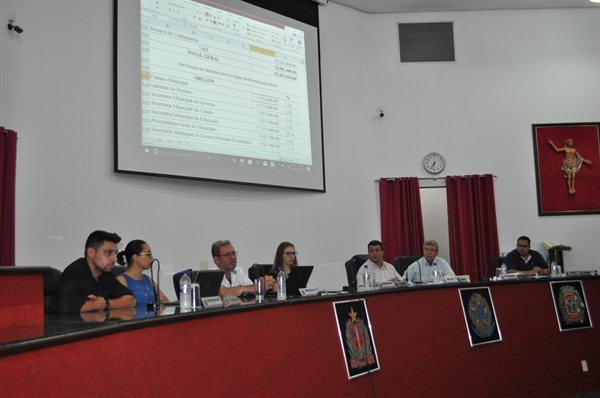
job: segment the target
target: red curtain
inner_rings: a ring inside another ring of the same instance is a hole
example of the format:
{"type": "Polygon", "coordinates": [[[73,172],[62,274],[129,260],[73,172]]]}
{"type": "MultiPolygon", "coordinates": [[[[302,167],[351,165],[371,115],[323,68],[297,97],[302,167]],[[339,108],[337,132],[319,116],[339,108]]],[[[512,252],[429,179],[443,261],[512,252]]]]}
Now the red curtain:
{"type": "Polygon", "coordinates": [[[16,167],[16,151],[17,133],[11,130],[7,130],[3,127],[0,127],[0,153],[1,157],[0,164],[0,223],[0,265],[15,265],[15,189],[16,167]]]}
{"type": "Polygon", "coordinates": [[[446,181],[451,261],[451,265],[456,274],[469,274],[472,281],[478,281],[482,278],[489,278],[491,274],[492,262],[499,254],[499,249],[495,203],[493,180],[493,175],[447,176],[446,181]]]}
{"type": "Polygon", "coordinates": [[[384,246],[384,260],[392,264],[395,257],[401,255],[419,255],[423,252],[421,247],[424,241],[424,234],[419,184],[418,178],[413,177],[390,179],[381,178],[379,184],[382,242],[384,246]]]}

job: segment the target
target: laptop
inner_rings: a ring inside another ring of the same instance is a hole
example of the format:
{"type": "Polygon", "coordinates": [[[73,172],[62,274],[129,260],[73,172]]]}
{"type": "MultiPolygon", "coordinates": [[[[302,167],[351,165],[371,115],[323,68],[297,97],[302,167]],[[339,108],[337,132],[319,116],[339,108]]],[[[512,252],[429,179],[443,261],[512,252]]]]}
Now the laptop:
{"type": "MultiPolygon", "coordinates": [[[[192,278],[192,283],[197,283],[200,287],[200,294],[201,298],[218,296],[224,275],[224,270],[205,270],[203,271],[193,271],[191,276],[192,278]]],[[[170,301],[162,304],[169,306],[179,306],[179,300],[175,301],[170,301]]],[[[180,292],[177,288],[176,293],[178,300],[180,292]]]]}
{"type": "Polygon", "coordinates": [[[197,283],[200,287],[200,294],[201,298],[219,296],[219,291],[223,280],[224,274],[224,270],[205,270],[203,271],[198,271],[194,276],[195,280],[193,278],[191,283],[197,283]]]}
{"type": "Polygon", "coordinates": [[[288,296],[301,296],[299,289],[306,288],[308,282],[312,273],[314,266],[299,266],[293,267],[287,279],[286,286],[286,292],[288,296]]]}

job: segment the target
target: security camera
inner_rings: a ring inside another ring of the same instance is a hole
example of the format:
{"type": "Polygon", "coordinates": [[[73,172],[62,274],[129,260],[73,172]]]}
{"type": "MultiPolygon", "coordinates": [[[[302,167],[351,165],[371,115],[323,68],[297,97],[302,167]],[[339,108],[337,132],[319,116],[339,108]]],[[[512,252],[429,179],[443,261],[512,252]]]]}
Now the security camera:
{"type": "Polygon", "coordinates": [[[8,29],[12,31],[13,29],[16,33],[20,34],[24,31],[22,28],[16,25],[13,25],[14,21],[15,20],[9,20],[8,29]]]}

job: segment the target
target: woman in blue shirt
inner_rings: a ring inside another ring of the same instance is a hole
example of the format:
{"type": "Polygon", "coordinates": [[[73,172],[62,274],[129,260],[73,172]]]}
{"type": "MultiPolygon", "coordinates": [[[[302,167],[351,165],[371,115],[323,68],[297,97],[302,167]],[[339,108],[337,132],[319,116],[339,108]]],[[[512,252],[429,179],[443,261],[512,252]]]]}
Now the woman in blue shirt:
{"type": "MultiPolygon", "coordinates": [[[[154,259],[149,245],[145,242],[141,240],[134,240],[129,242],[125,249],[117,254],[119,264],[124,265],[127,263],[128,269],[116,278],[120,282],[131,290],[136,300],[136,306],[146,306],[146,304],[154,302],[154,293],[159,290],[156,285],[148,275],[144,275],[143,271],[150,269],[154,259]]],[[[162,291],[160,291],[160,301],[165,302],[169,301],[162,291]]]]}

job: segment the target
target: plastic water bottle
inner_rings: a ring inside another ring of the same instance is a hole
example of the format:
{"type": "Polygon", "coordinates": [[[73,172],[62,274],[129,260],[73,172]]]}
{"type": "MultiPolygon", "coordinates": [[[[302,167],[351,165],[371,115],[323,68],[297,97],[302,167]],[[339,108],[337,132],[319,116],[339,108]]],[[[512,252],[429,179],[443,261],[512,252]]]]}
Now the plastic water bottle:
{"type": "Polygon", "coordinates": [[[365,264],[364,266],[365,274],[364,272],[364,277],[363,286],[365,290],[371,290],[373,286],[372,285],[372,276],[370,272],[369,273],[369,269],[368,265],[365,264]]]}
{"type": "Polygon", "coordinates": [[[507,275],[508,271],[507,273],[507,265],[503,262],[501,265],[501,272],[502,276],[507,275]]]}
{"type": "Polygon", "coordinates": [[[438,284],[442,283],[442,277],[440,272],[436,263],[434,261],[433,266],[433,284],[438,284]]]}
{"type": "Polygon", "coordinates": [[[189,274],[188,276],[188,271],[184,271],[184,272],[180,280],[180,309],[191,309],[191,280],[189,274]]]}
{"type": "Polygon", "coordinates": [[[283,268],[279,268],[279,272],[277,274],[277,278],[278,294],[277,296],[278,300],[286,300],[287,295],[286,292],[286,279],[284,271],[283,273],[283,268]]]}

